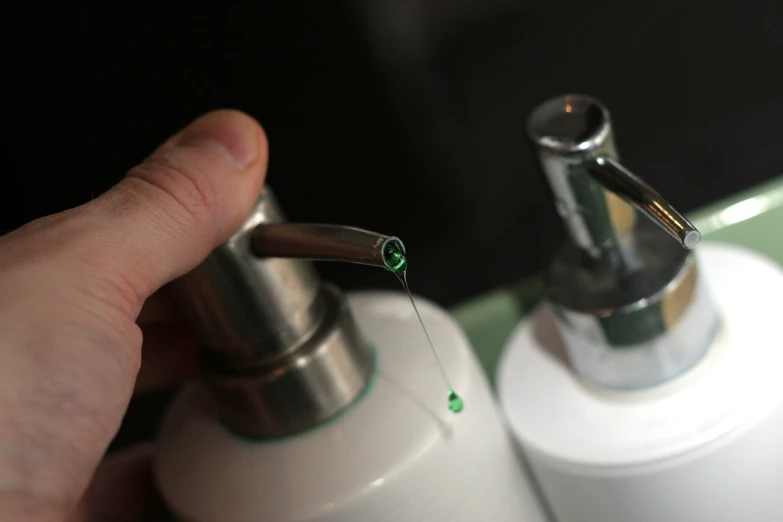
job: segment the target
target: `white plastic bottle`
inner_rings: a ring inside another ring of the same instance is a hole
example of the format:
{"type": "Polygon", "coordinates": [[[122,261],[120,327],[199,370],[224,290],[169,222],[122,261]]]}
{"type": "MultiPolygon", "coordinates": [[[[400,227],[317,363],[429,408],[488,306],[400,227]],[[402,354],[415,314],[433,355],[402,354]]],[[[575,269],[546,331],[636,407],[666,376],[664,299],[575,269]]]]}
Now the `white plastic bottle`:
{"type": "Polygon", "coordinates": [[[783,520],[783,383],[783,345],[778,330],[780,318],[779,296],[783,294],[783,271],[767,258],[737,247],[705,243],[698,251],[700,266],[724,324],[702,360],[675,379],[637,391],[613,391],[585,384],[564,359],[562,341],[548,304],[543,304],[513,333],[499,366],[498,391],[512,431],[521,444],[557,522],[633,522],[686,521],[731,522],[741,521],[776,522],[783,520]]]}
{"type": "MultiPolygon", "coordinates": [[[[543,522],[542,514],[504,426],[489,386],[462,330],[446,312],[424,299],[416,301],[452,385],[464,400],[464,410],[454,414],[447,408],[447,388],[408,297],[396,292],[368,292],[349,295],[345,318],[352,316],[361,338],[371,347],[371,364],[358,394],[340,412],[297,433],[272,439],[252,439],[233,434],[226,424],[239,423],[220,411],[234,408],[233,395],[218,392],[206,383],[193,384],[175,399],[159,433],[154,472],[162,495],[181,522],[543,522]]],[[[308,384],[324,388],[314,398],[335,389],[336,375],[362,358],[335,350],[333,339],[351,336],[352,327],[344,325],[327,334],[313,353],[334,351],[328,371],[321,375],[332,383],[327,386],[309,377],[308,384]]],[[[274,407],[287,398],[245,390],[243,397],[254,397],[261,403],[244,410],[258,416],[273,415],[285,420],[274,407]]],[[[303,376],[291,393],[305,395],[303,376]]],[[[287,369],[271,369],[266,375],[294,371],[295,362],[287,369]]],[[[257,214],[270,204],[262,201],[257,214]]],[[[191,281],[190,289],[204,287],[191,281]]],[[[283,269],[264,265],[264,270],[283,269]]]]}
{"type": "Polygon", "coordinates": [[[699,233],[659,195],[626,170],[617,159],[608,112],[599,102],[580,94],[553,99],[535,109],[528,127],[570,238],[549,268],[547,298],[512,334],[499,365],[497,382],[502,408],[515,437],[522,447],[547,504],[557,522],[737,522],[780,522],[783,518],[783,348],[779,331],[783,270],[762,255],[734,246],[706,243],[690,253],[699,233]],[[644,219],[636,221],[643,214],[656,220],[680,245],[644,219]]]}

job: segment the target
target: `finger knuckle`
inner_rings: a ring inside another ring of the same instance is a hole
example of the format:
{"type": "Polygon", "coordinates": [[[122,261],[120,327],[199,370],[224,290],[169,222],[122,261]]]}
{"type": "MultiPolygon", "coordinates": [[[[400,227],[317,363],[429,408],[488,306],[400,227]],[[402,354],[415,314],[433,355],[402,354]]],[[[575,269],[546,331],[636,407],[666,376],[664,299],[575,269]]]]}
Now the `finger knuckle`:
{"type": "Polygon", "coordinates": [[[126,179],[137,184],[137,196],[142,197],[150,196],[161,211],[167,213],[177,227],[200,228],[206,223],[213,221],[218,210],[218,200],[215,189],[211,183],[207,174],[193,162],[188,162],[181,158],[175,158],[167,154],[160,154],[131,170],[126,179]]]}

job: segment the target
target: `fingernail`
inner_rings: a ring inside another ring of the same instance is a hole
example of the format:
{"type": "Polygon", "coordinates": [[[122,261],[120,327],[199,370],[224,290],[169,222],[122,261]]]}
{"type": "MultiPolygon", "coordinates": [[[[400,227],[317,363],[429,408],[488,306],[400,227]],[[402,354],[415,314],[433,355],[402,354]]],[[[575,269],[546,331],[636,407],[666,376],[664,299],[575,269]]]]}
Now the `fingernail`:
{"type": "Polygon", "coordinates": [[[210,113],[196,120],[181,132],[174,140],[175,145],[208,149],[221,155],[243,169],[253,162],[259,156],[259,127],[255,120],[241,112],[224,110],[210,113]]]}

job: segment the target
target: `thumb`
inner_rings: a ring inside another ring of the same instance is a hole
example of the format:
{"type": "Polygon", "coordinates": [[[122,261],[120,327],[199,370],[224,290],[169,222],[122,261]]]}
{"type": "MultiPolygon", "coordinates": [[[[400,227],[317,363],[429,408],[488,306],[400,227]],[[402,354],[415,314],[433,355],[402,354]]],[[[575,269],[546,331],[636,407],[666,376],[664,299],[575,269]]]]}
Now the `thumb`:
{"type": "Polygon", "coordinates": [[[162,285],[192,269],[240,226],[257,197],[266,171],[267,147],[263,131],[253,119],[236,111],[217,111],[198,119],[163,145],[108,192],[92,202],[34,222],[0,238],[0,424],[0,520],[8,509],[23,509],[8,501],[8,491],[29,504],[24,495],[58,506],[70,506],[76,503],[119,424],[132,392],[140,357],[141,333],[135,322],[144,300],[162,285]]]}
{"type": "Polygon", "coordinates": [[[258,196],[266,171],[268,151],[264,132],[256,121],[241,112],[225,110],[210,113],[199,118],[166,142],[145,161],[130,171],[121,182],[96,200],[75,209],[40,220],[14,232],[29,240],[25,250],[34,258],[58,256],[57,264],[73,282],[96,293],[102,304],[117,309],[134,320],[146,298],[161,286],[192,269],[240,226],[258,196]]]}
{"type": "Polygon", "coordinates": [[[217,111],[200,118],[168,141],[142,164],[131,170],[122,182],[89,207],[92,217],[101,221],[101,234],[93,234],[93,241],[103,245],[98,263],[111,271],[107,276],[116,276],[120,292],[130,310],[137,312],[146,298],[161,286],[195,267],[217,246],[233,234],[247,216],[260,190],[267,167],[267,142],[261,127],[252,118],[235,111],[217,111]]]}

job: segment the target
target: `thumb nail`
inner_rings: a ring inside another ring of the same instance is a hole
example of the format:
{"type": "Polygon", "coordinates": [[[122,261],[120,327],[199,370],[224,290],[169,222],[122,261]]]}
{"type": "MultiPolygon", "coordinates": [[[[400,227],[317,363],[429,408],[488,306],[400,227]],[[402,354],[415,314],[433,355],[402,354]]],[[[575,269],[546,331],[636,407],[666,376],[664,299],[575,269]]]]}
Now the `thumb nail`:
{"type": "Polygon", "coordinates": [[[247,115],[238,111],[224,110],[213,112],[199,118],[179,133],[173,140],[173,145],[208,149],[223,156],[243,169],[252,163],[259,155],[260,142],[259,135],[259,126],[255,120],[247,115]]]}

